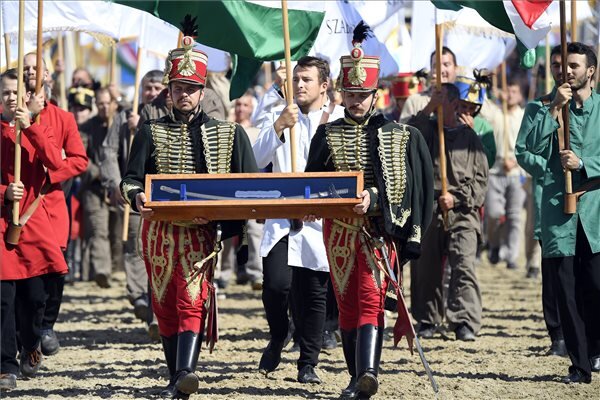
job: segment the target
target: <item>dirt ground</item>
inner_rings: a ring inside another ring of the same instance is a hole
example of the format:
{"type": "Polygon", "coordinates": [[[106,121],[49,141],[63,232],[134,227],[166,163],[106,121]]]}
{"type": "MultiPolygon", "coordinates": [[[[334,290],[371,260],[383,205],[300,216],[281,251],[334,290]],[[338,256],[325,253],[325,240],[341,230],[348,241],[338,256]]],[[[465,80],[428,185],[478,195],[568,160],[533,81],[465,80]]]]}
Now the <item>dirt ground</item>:
{"type": "MultiPolygon", "coordinates": [[[[483,294],[483,327],[476,342],[456,342],[453,334],[422,341],[425,352],[440,387],[439,399],[600,399],[600,375],[595,374],[591,385],[567,385],[560,383],[560,378],[567,373],[568,359],[545,355],[549,345],[541,310],[541,281],[525,280],[523,271],[510,271],[500,264],[494,268],[485,264],[477,268],[483,294]]],[[[153,399],[166,383],[167,370],[159,343],[150,343],[143,324],[135,319],[125,295],[124,274],[116,274],[112,289],[99,289],[94,283],[80,282],[66,287],[61,318],[56,327],[62,347],[58,354],[45,359],[38,378],[18,381],[18,389],[0,394],[1,398],[38,399],[72,398],[83,399],[153,399]]],[[[267,342],[267,327],[259,292],[252,292],[248,286],[232,285],[226,292],[226,299],[220,301],[220,338],[214,353],[202,352],[199,364],[200,388],[194,399],[336,399],[348,380],[341,348],[322,353],[318,372],[324,383],[317,387],[297,384],[295,361],[297,353],[286,351],[279,369],[267,378],[257,373],[257,366],[261,353],[267,342]]],[[[410,356],[404,342],[397,350],[392,347],[391,332],[388,328],[382,358],[379,399],[436,399],[417,354],[410,356]]]]}

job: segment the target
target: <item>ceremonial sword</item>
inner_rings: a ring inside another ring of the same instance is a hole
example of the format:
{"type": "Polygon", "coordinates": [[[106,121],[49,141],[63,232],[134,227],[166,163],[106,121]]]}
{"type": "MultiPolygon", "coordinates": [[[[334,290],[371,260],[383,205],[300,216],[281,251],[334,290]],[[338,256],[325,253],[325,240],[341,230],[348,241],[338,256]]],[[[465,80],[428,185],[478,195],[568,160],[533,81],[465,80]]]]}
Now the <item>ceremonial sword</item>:
{"type": "MultiPolygon", "coordinates": [[[[421,345],[418,337],[415,332],[414,336],[415,342],[420,359],[428,377],[430,382],[433,389],[436,394],[439,392],[439,388],[429,364],[425,356],[421,345]]],[[[398,279],[397,279],[393,270],[391,267],[387,250],[384,239],[380,237],[381,238],[373,238],[376,244],[376,247],[378,247],[382,253],[388,273],[390,277],[396,284],[400,288],[398,279]]],[[[398,295],[403,297],[400,289],[398,295]]]]}
{"type": "MultiPolygon", "coordinates": [[[[234,197],[206,194],[188,191],[185,192],[187,196],[207,200],[226,200],[249,199],[303,199],[306,197],[301,195],[284,197],[280,191],[276,190],[253,190],[245,191],[239,190],[234,193],[234,197]]],[[[312,199],[317,198],[329,198],[332,196],[339,197],[339,194],[346,194],[350,191],[346,188],[337,190],[334,187],[327,191],[312,193],[307,197],[312,199]]],[[[160,185],[159,189],[164,192],[175,194],[181,194],[181,190],[164,185],[160,185]]]]}

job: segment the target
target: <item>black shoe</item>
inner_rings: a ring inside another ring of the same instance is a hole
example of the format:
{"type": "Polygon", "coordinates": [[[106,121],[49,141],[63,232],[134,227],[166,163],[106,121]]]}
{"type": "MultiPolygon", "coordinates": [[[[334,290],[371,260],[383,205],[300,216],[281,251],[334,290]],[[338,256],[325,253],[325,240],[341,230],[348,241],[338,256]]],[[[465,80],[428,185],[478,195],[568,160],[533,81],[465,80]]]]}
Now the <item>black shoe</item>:
{"type": "Polygon", "coordinates": [[[576,368],[573,372],[570,372],[566,377],[562,378],[562,382],[567,384],[576,383],[584,383],[588,384],[591,383],[591,376],[585,374],[576,368]]]}
{"type": "Polygon", "coordinates": [[[377,393],[379,384],[377,377],[379,369],[381,352],[383,341],[383,328],[369,324],[359,327],[357,335],[357,345],[356,366],[358,374],[357,383],[357,387],[359,395],[372,396],[377,393]]]}
{"type": "Polygon", "coordinates": [[[466,324],[461,324],[460,326],[456,328],[455,332],[456,338],[456,340],[465,341],[475,341],[475,335],[471,330],[466,324]]]}
{"type": "Polygon", "coordinates": [[[592,373],[593,372],[600,372],[600,355],[598,356],[592,357],[590,360],[592,373]]]}
{"type": "Polygon", "coordinates": [[[108,275],[103,273],[96,273],[94,279],[97,285],[101,288],[110,288],[111,286],[108,275]]]}
{"type": "Polygon", "coordinates": [[[428,339],[433,337],[435,333],[435,326],[432,324],[424,323],[420,323],[417,332],[416,332],[418,337],[428,339]]]}
{"type": "Polygon", "coordinates": [[[548,352],[547,351],[547,355],[551,355],[564,357],[568,355],[567,351],[566,346],[564,339],[557,339],[552,341],[551,346],[548,352]]]}
{"type": "Polygon", "coordinates": [[[39,346],[31,352],[27,352],[24,348],[21,349],[20,358],[20,371],[23,376],[31,378],[35,376],[39,369],[41,365],[43,357],[39,346]]]}
{"type": "Polygon", "coordinates": [[[50,356],[56,354],[60,348],[60,344],[55,332],[51,329],[46,330],[42,330],[41,335],[41,351],[44,356],[50,356]]]}
{"type": "MultiPolygon", "coordinates": [[[[175,381],[176,394],[179,393],[186,395],[189,395],[197,392],[199,387],[199,379],[197,375],[193,371],[181,370],[176,375],[176,383],[175,381]]],[[[173,398],[179,398],[178,396],[173,398]]]]}
{"type": "Polygon", "coordinates": [[[337,341],[334,332],[328,331],[323,331],[323,336],[322,349],[329,350],[337,348],[337,341]]]}
{"type": "Polygon", "coordinates": [[[134,300],[133,304],[134,308],[134,315],[139,319],[145,323],[149,318],[150,309],[149,306],[148,301],[145,296],[141,296],[134,300]]]}
{"type": "Polygon", "coordinates": [[[177,343],[175,385],[178,393],[190,395],[197,392],[199,384],[199,378],[194,372],[196,368],[200,350],[200,345],[203,335],[195,333],[191,331],[184,331],[177,336],[177,343]]]}
{"type": "Polygon", "coordinates": [[[177,390],[175,386],[174,376],[169,382],[169,383],[166,388],[161,391],[159,395],[160,398],[165,398],[169,399],[174,398],[175,395],[177,391],[177,390]]]}
{"type": "Polygon", "coordinates": [[[347,370],[351,378],[347,387],[342,390],[340,398],[342,400],[354,400],[358,394],[356,375],[357,374],[356,367],[357,330],[356,329],[348,331],[340,330],[342,347],[347,367],[347,370]]]}
{"type": "Polygon", "coordinates": [[[293,345],[290,347],[288,351],[291,352],[298,352],[300,351],[300,347],[298,342],[294,341],[293,345]]]}
{"type": "Polygon", "coordinates": [[[500,261],[499,252],[499,248],[490,248],[488,251],[488,257],[490,264],[494,265],[498,263],[500,261]]]}
{"type": "Polygon", "coordinates": [[[539,276],[540,272],[540,268],[538,267],[529,267],[527,271],[526,278],[531,279],[537,279],[539,276]]]}
{"type": "Polygon", "coordinates": [[[300,369],[297,377],[297,381],[301,383],[320,384],[322,383],[321,379],[317,375],[312,365],[306,365],[300,369]]]}
{"type": "Polygon", "coordinates": [[[15,389],[17,386],[17,382],[16,384],[17,377],[15,374],[7,373],[5,374],[0,374],[0,389],[7,390],[15,389]]]}
{"type": "Polygon", "coordinates": [[[274,371],[278,366],[281,360],[281,352],[283,348],[284,342],[275,341],[271,340],[265,349],[261,357],[259,364],[259,372],[266,375],[267,374],[274,371]]]}
{"type": "Polygon", "coordinates": [[[512,262],[508,262],[507,265],[507,269],[512,270],[516,270],[518,268],[516,264],[517,263],[512,262]]]}

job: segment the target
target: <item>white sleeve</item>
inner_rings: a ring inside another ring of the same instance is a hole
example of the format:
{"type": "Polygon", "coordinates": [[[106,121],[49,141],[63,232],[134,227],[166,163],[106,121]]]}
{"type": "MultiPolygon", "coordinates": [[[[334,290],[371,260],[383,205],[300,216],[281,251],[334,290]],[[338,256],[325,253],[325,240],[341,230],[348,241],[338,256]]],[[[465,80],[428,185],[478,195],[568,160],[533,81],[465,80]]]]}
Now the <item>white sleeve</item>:
{"type": "Polygon", "coordinates": [[[274,161],[275,151],[284,144],[275,131],[274,126],[274,122],[279,113],[270,113],[265,115],[263,125],[257,138],[252,147],[258,167],[261,169],[266,167],[270,163],[274,161]]]}
{"type": "Polygon", "coordinates": [[[264,124],[268,121],[267,116],[272,112],[273,108],[281,105],[285,105],[285,101],[279,94],[277,90],[272,86],[266,91],[266,92],[259,103],[254,112],[251,118],[252,125],[262,130],[264,124]]]}

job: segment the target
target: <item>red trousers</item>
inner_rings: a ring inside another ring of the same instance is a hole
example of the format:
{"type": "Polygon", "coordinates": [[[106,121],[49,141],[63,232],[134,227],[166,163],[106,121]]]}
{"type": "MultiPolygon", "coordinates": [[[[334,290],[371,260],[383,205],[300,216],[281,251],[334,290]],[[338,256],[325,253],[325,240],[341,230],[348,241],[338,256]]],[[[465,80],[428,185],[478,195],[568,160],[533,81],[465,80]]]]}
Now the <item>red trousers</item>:
{"type": "MultiPolygon", "coordinates": [[[[383,327],[384,323],[384,307],[385,295],[388,283],[385,275],[381,270],[386,268],[380,251],[370,246],[368,237],[360,230],[365,222],[363,218],[333,220],[325,219],[323,223],[323,232],[326,250],[330,266],[330,273],[339,310],[339,325],[342,330],[351,330],[367,324],[383,327]]],[[[390,254],[390,264],[395,257],[393,252],[388,246],[388,254],[390,254]]]]}
{"type": "Polygon", "coordinates": [[[150,221],[144,220],[142,231],[142,245],[144,260],[149,278],[152,295],[152,306],[158,322],[160,335],[169,337],[188,330],[197,333],[202,332],[207,313],[206,301],[208,298],[216,258],[209,259],[206,271],[200,274],[195,274],[193,264],[207,257],[215,248],[215,233],[211,228],[197,226],[189,227],[180,226],[164,221],[150,221]]]}

